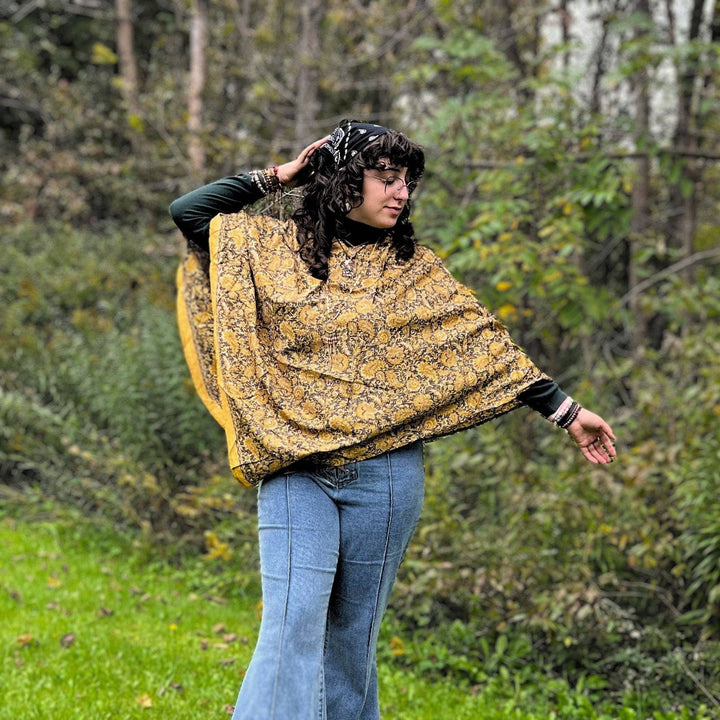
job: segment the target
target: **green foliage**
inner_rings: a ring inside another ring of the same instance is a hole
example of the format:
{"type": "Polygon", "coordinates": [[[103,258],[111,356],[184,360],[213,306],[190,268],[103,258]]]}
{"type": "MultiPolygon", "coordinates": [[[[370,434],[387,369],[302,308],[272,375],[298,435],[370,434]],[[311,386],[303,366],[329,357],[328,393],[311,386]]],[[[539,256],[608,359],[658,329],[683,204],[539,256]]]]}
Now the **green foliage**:
{"type": "Polygon", "coordinates": [[[238,493],[245,505],[238,505],[233,498],[234,482],[213,480],[222,466],[223,434],[196,397],[185,366],[172,308],[173,257],[148,239],[143,247],[135,234],[118,232],[79,233],[60,226],[42,229],[30,224],[14,229],[5,254],[9,262],[0,297],[6,311],[0,329],[0,374],[3,388],[0,395],[0,465],[5,483],[11,486],[41,485],[44,493],[69,500],[88,509],[100,509],[115,520],[152,525],[158,530],[195,528],[200,535],[209,522],[250,508],[250,497],[238,493]]]}
{"type": "Polygon", "coordinates": [[[577,361],[577,368],[589,369],[582,343],[587,340],[592,324],[605,320],[613,284],[607,283],[607,268],[593,259],[627,232],[630,215],[628,169],[606,157],[595,118],[581,110],[562,77],[548,76],[541,80],[521,81],[509,61],[479,36],[461,28],[446,42],[422,40],[417,48],[433,52],[433,65],[420,65],[417,80],[437,82],[443,77],[450,88],[459,85],[471,69],[480,67],[464,95],[436,105],[423,123],[422,139],[442,161],[441,169],[427,178],[427,192],[420,207],[418,224],[424,237],[448,258],[448,263],[512,329],[515,336],[551,374],[577,361]],[[562,359],[558,358],[556,337],[564,337],[574,344],[563,348],[562,359]],[[449,218],[445,208],[454,207],[454,215],[449,218]],[[562,118],[557,117],[558,104],[563,108],[562,118]]]}

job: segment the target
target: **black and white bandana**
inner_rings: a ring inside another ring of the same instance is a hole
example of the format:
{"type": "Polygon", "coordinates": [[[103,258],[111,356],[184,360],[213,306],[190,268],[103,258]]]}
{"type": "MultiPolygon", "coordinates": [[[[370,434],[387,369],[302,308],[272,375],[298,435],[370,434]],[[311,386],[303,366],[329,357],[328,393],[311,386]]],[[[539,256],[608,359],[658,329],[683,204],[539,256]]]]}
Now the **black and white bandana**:
{"type": "Polygon", "coordinates": [[[340,125],[334,130],[329,139],[322,147],[332,154],[336,168],[344,166],[354,156],[379,137],[389,132],[387,128],[379,125],[347,121],[340,125]]]}

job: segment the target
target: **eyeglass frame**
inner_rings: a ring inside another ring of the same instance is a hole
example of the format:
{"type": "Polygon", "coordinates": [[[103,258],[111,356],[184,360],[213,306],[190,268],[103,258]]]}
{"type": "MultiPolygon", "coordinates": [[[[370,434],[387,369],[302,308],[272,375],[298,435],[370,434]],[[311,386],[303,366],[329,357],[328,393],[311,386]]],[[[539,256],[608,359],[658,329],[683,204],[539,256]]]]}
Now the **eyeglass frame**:
{"type": "Polygon", "coordinates": [[[378,180],[384,184],[384,193],[387,194],[391,184],[397,181],[401,182],[404,187],[408,189],[408,194],[411,195],[417,187],[418,183],[417,181],[410,181],[409,183],[397,176],[389,178],[385,178],[367,173],[366,177],[378,180]]]}

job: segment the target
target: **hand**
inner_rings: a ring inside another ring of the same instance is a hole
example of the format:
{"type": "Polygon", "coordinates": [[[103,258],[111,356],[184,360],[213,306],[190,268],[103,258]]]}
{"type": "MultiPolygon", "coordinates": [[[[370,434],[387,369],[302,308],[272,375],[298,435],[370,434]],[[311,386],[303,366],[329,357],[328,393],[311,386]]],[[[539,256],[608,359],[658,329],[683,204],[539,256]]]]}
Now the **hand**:
{"type": "Polygon", "coordinates": [[[314,142],[308,146],[293,160],[278,167],[278,176],[283,185],[289,187],[295,187],[299,175],[306,167],[314,152],[320,147],[328,141],[329,135],[323,138],[314,142]]]}
{"type": "Polygon", "coordinates": [[[583,408],[567,430],[581,450],[586,459],[595,464],[606,464],[612,462],[617,455],[614,444],[615,437],[609,425],[599,416],[583,408]]]}

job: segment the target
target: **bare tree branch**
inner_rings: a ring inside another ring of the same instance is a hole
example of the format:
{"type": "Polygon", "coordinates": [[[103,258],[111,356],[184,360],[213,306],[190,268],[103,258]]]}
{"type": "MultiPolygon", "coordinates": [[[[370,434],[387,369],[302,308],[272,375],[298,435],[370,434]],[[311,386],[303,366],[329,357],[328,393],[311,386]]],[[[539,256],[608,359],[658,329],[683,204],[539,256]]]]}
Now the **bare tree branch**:
{"type": "Polygon", "coordinates": [[[646,290],[669,276],[679,273],[704,261],[716,262],[720,261],[720,248],[713,249],[699,252],[684,258],[661,270],[645,280],[639,282],[622,297],[619,302],[621,306],[628,303],[646,290]]]}

